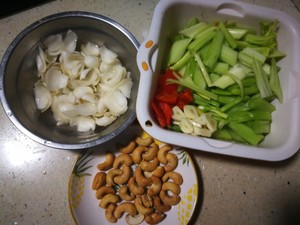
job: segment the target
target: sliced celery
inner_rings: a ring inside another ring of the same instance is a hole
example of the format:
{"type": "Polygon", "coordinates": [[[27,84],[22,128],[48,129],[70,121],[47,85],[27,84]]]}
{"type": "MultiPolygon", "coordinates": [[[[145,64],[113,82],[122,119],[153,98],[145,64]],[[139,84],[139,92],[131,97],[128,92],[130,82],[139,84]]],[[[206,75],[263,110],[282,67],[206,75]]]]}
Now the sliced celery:
{"type": "Polygon", "coordinates": [[[248,33],[248,30],[247,29],[237,28],[233,28],[229,27],[228,29],[227,27],[228,31],[235,40],[237,40],[241,39],[244,35],[248,33]]]}
{"type": "Polygon", "coordinates": [[[187,28],[183,30],[179,31],[179,33],[187,37],[193,38],[198,34],[204,31],[210,27],[212,26],[212,25],[202,22],[198,22],[200,23],[194,24],[194,25],[187,28]]]}
{"type": "Polygon", "coordinates": [[[258,134],[257,134],[248,126],[242,123],[238,123],[233,121],[228,123],[228,127],[230,128],[237,133],[245,140],[250,144],[253,145],[257,145],[264,139],[264,135],[258,134]]]}
{"type": "Polygon", "coordinates": [[[262,134],[266,134],[270,133],[271,129],[271,123],[270,121],[260,120],[253,120],[255,121],[250,121],[246,123],[255,133],[262,134]]]}
{"type": "Polygon", "coordinates": [[[224,44],[223,44],[221,48],[221,51],[219,56],[220,60],[226,63],[231,66],[235,66],[233,65],[237,64],[238,52],[228,46],[224,44]]]}
{"type": "Polygon", "coordinates": [[[260,63],[253,57],[253,68],[256,79],[257,86],[259,90],[261,97],[264,98],[272,96],[273,93],[272,92],[271,88],[267,75],[264,71],[260,63]]]}
{"type": "Polygon", "coordinates": [[[215,27],[211,27],[207,29],[204,31],[200,33],[202,34],[198,36],[200,37],[196,37],[188,46],[188,49],[192,49],[196,51],[197,51],[207,43],[212,40],[213,36],[214,37],[217,30],[217,28],[215,27]]]}
{"type": "Polygon", "coordinates": [[[221,50],[221,49],[223,42],[224,36],[221,31],[217,31],[217,32],[213,38],[209,49],[207,55],[207,57],[203,59],[203,63],[209,68],[212,69],[215,65],[219,57],[221,50]]]}
{"type": "Polygon", "coordinates": [[[214,68],[213,71],[215,73],[220,74],[224,74],[228,72],[229,68],[229,64],[221,62],[217,62],[217,63],[214,68]]]}
{"type": "Polygon", "coordinates": [[[207,87],[211,87],[213,85],[211,79],[210,81],[210,77],[207,71],[203,62],[198,54],[194,51],[192,51],[191,54],[195,57],[196,61],[197,62],[201,72],[205,80],[207,85],[209,86],[207,87]]]}
{"type": "Polygon", "coordinates": [[[186,49],[188,45],[191,41],[193,39],[189,38],[183,38],[185,39],[178,40],[174,42],[173,43],[170,50],[167,63],[167,66],[173,65],[174,64],[180,60],[186,52],[186,49]]]}
{"type": "Polygon", "coordinates": [[[226,26],[225,26],[223,22],[220,22],[219,24],[219,28],[220,30],[223,34],[225,39],[228,43],[231,48],[235,49],[238,45],[236,41],[228,30],[226,26]]]}
{"type": "Polygon", "coordinates": [[[188,62],[191,56],[190,52],[188,50],[181,59],[174,64],[175,65],[170,66],[170,69],[177,71],[184,67],[188,62]]]}
{"type": "Polygon", "coordinates": [[[277,66],[274,58],[273,57],[271,61],[270,78],[270,87],[271,89],[274,93],[278,99],[281,104],[283,101],[283,95],[281,87],[280,80],[278,75],[277,66]]]}

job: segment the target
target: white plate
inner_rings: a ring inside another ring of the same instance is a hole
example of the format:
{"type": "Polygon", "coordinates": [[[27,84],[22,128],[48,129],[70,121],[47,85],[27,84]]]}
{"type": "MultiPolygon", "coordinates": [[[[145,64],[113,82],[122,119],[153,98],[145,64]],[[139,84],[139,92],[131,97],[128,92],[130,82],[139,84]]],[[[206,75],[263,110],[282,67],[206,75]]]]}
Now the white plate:
{"type": "MultiPolygon", "coordinates": [[[[99,171],[96,167],[99,163],[105,161],[105,151],[117,151],[116,145],[119,143],[128,143],[139,135],[146,135],[139,126],[131,126],[116,138],[98,147],[83,152],[76,163],[69,182],[69,204],[75,223],[79,225],[100,225],[111,224],[106,220],[103,209],[98,206],[99,202],[95,196],[95,192],[92,188],[92,184],[95,174],[99,171]],[[81,176],[75,176],[76,172],[81,172],[81,176]]],[[[184,181],[181,187],[181,202],[177,205],[172,207],[170,211],[166,213],[167,217],[159,224],[163,225],[165,224],[180,225],[184,225],[189,222],[193,214],[198,198],[198,180],[196,171],[191,157],[185,150],[180,147],[174,147],[172,152],[178,155],[179,161],[176,171],[183,175],[184,181]]],[[[118,220],[117,224],[127,225],[124,216],[118,220]]],[[[158,142],[160,146],[163,143],[158,142]]],[[[146,224],[145,222],[140,224],[146,224]]]]}

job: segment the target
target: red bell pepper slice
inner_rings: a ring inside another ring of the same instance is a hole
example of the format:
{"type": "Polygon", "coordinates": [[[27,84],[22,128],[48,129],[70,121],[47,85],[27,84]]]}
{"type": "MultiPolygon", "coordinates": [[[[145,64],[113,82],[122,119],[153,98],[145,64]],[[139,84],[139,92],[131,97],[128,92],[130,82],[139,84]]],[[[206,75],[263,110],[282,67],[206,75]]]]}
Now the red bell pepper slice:
{"type": "Polygon", "coordinates": [[[151,101],[151,106],[155,114],[156,118],[158,121],[159,125],[163,128],[167,126],[166,118],[165,117],[161,109],[155,101],[151,101]]]}
{"type": "Polygon", "coordinates": [[[161,91],[165,91],[170,93],[177,92],[178,84],[167,83],[167,80],[170,79],[176,79],[176,77],[174,75],[172,70],[170,69],[168,69],[161,77],[160,75],[159,82],[159,90],[161,91]]]}
{"type": "Polygon", "coordinates": [[[180,93],[178,97],[177,106],[181,109],[183,109],[184,106],[190,104],[192,102],[193,98],[192,94],[190,89],[186,89],[181,93],[180,93]]]}
{"type": "Polygon", "coordinates": [[[176,104],[178,99],[178,95],[177,91],[169,92],[163,90],[159,92],[155,95],[155,100],[159,102],[162,102],[167,103],[173,105],[175,105],[176,104]]]}
{"type": "Polygon", "coordinates": [[[172,107],[168,104],[163,102],[159,102],[158,105],[162,111],[165,117],[166,121],[166,125],[169,126],[171,125],[172,117],[172,107]]]}

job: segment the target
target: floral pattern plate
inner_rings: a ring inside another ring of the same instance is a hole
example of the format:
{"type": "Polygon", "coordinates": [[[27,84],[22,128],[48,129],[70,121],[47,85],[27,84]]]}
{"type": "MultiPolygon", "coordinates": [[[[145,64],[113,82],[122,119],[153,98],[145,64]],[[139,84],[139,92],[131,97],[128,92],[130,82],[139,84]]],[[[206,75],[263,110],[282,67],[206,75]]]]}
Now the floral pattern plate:
{"type": "MultiPolygon", "coordinates": [[[[109,225],[113,224],[107,221],[104,214],[105,210],[99,207],[99,200],[96,199],[95,192],[92,187],[93,178],[98,171],[97,164],[105,161],[105,154],[108,150],[117,152],[117,145],[121,143],[128,143],[137,136],[147,137],[147,134],[138,126],[132,125],[120,135],[106,143],[94,148],[83,151],[77,161],[72,172],[69,183],[69,191],[68,195],[69,199],[69,204],[75,223],[79,225],[109,225]]],[[[179,160],[178,165],[175,171],[179,172],[183,177],[184,181],[181,187],[181,202],[166,213],[167,215],[165,219],[159,224],[164,225],[187,225],[193,214],[198,198],[198,180],[196,171],[191,157],[185,150],[180,147],[174,147],[172,153],[176,154],[179,160]]],[[[118,220],[117,224],[126,225],[125,216],[124,216],[118,220]]],[[[164,143],[154,140],[160,145],[164,143]]],[[[148,223],[142,222],[141,225],[145,225],[148,223]]]]}

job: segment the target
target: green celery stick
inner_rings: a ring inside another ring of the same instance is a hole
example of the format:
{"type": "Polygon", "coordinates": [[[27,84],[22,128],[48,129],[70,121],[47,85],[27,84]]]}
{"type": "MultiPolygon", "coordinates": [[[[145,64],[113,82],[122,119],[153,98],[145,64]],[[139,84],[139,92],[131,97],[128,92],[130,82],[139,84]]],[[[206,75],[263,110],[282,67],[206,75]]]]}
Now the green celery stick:
{"type": "Polygon", "coordinates": [[[185,39],[178,40],[174,42],[173,43],[170,50],[168,58],[167,65],[168,66],[172,65],[179,61],[184,55],[186,52],[187,47],[190,42],[193,39],[189,38],[183,38],[185,39]]]}
{"type": "Polygon", "coordinates": [[[212,69],[215,65],[219,57],[221,51],[222,43],[223,45],[224,36],[221,31],[217,31],[217,32],[213,38],[209,49],[206,58],[203,58],[203,62],[208,68],[212,69]]]}
{"type": "Polygon", "coordinates": [[[224,62],[231,66],[233,66],[237,64],[238,54],[238,52],[228,46],[224,44],[223,44],[221,48],[221,53],[220,51],[219,59],[224,62]]]}
{"type": "Polygon", "coordinates": [[[223,22],[220,22],[219,24],[219,28],[220,30],[223,34],[225,39],[228,43],[231,48],[235,49],[238,45],[236,41],[228,30],[226,26],[225,26],[223,22]]]}
{"type": "Polygon", "coordinates": [[[272,58],[271,61],[270,78],[270,87],[271,89],[278,99],[281,104],[283,101],[283,95],[281,87],[280,80],[278,74],[278,72],[276,62],[274,58],[272,58]]]}

